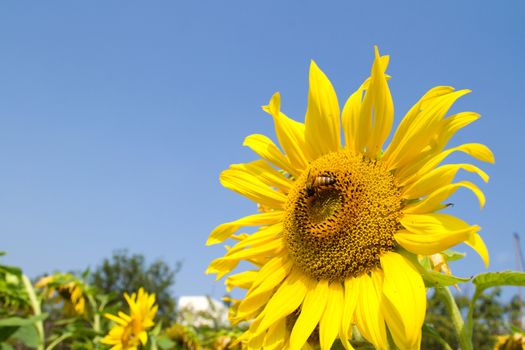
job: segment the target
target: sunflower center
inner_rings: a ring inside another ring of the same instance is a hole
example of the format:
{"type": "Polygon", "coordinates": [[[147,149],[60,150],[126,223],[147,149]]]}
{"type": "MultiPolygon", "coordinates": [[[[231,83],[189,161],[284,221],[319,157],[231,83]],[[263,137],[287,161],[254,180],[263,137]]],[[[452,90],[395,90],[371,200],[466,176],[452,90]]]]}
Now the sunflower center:
{"type": "Polygon", "coordinates": [[[348,277],[356,277],[380,266],[380,256],[394,248],[394,234],[398,230],[401,210],[401,198],[395,179],[381,162],[364,158],[346,151],[341,151],[328,154],[312,162],[307,170],[297,179],[295,187],[289,192],[284,223],[284,231],[289,252],[295,262],[305,273],[318,280],[324,279],[342,281],[348,277]]]}

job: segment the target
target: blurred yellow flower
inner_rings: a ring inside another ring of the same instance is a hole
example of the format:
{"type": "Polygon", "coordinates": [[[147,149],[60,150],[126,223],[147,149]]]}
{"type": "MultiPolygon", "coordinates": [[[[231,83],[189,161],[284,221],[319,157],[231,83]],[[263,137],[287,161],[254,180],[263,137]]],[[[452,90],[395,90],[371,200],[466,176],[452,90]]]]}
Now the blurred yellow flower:
{"type": "Polygon", "coordinates": [[[489,260],[488,253],[475,225],[471,225],[451,215],[437,212],[449,206],[443,202],[459,188],[465,188],[473,192],[483,207],[486,198],[477,186],[467,181],[452,182],[460,169],[471,172],[488,181],[487,174],[472,164],[440,164],[453,152],[463,152],[481,161],[495,162],[491,151],[483,144],[469,143],[445,149],[450,138],[460,129],[479,118],[477,113],[465,112],[446,117],[448,110],[458,98],[470,92],[442,86],[431,89],[408,111],[384,150],[394,119],[394,108],[385,73],[390,57],[380,56],[377,47],[371,75],[347,101],[341,113],[333,85],[313,61],[310,67],[308,103],[304,124],[290,119],[281,110],[279,93],[274,94],[264,111],[273,116],[279,147],[265,135],[250,135],[243,142],[263,159],[249,163],[233,165],[221,174],[221,184],[258,203],[259,213],[220,225],[210,235],[207,244],[217,244],[231,237],[239,242],[227,249],[226,255],[213,261],[207,271],[220,278],[228,274],[242,261],[252,263],[253,269],[229,276],[226,282],[228,289],[235,287],[248,290],[245,297],[234,305],[231,321],[253,321],[241,339],[249,349],[300,349],[315,344],[327,350],[338,337],[346,349],[351,349],[352,328],[355,324],[362,335],[378,349],[389,349],[388,333],[399,349],[419,349],[426,308],[426,290],[420,273],[407,257],[415,255],[430,256],[463,242],[478,252],[487,265],[489,260]],[[260,227],[256,233],[232,235],[245,226],[260,227]],[[342,134],[347,142],[342,145],[342,134]]]}
{"type": "Polygon", "coordinates": [[[46,276],[40,279],[35,285],[36,288],[42,288],[46,287],[47,289],[46,297],[51,298],[56,295],[55,303],[63,302],[64,313],[71,315],[85,315],[85,306],[84,287],[83,282],[71,274],[67,274],[57,273],[57,274],[46,276]]]}
{"type": "Polygon", "coordinates": [[[146,345],[148,338],[147,330],[155,325],[154,320],[158,307],[155,303],[155,294],[149,294],[140,288],[138,293],[134,293],[130,296],[126,293],[123,294],[129,306],[130,311],[129,315],[119,311],[118,316],[105,313],[105,317],[115,322],[115,324],[109,332],[101,341],[103,344],[112,345],[111,350],[136,350],[141,345],[146,345]]]}
{"type": "Polygon", "coordinates": [[[515,333],[510,335],[502,335],[497,337],[497,342],[495,345],[494,350],[525,350],[525,336],[520,333],[515,333]]]}

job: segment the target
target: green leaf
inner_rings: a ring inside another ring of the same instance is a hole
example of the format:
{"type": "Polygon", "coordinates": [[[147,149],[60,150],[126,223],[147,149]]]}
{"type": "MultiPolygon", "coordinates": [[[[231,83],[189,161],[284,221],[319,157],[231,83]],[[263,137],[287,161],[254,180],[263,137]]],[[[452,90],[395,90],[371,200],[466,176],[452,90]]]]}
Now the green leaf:
{"type": "Polygon", "coordinates": [[[0,272],[12,274],[20,276],[22,274],[22,270],[20,268],[12,266],[0,265],[0,272]]]}
{"type": "Polygon", "coordinates": [[[0,346],[0,350],[14,350],[14,348],[9,344],[5,343],[1,343],[0,346]]]}
{"type": "Polygon", "coordinates": [[[27,325],[19,328],[18,329],[11,337],[19,340],[27,346],[30,347],[36,348],[38,345],[39,341],[39,337],[37,331],[35,327],[31,325],[27,325]]]}
{"type": "Polygon", "coordinates": [[[0,320],[0,327],[20,327],[33,324],[46,318],[48,315],[44,313],[36,316],[28,317],[30,318],[12,317],[0,320]]]}
{"type": "Polygon", "coordinates": [[[20,280],[19,275],[8,273],[6,273],[5,276],[6,283],[9,284],[18,286],[20,284],[20,280]]]}
{"type": "Polygon", "coordinates": [[[157,346],[161,349],[172,349],[175,345],[175,343],[173,341],[166,337],[158,337],[157,340],[157,346]]]}
{"type": "Polygon", "coordinates": [[[154,336],[158,336],[160,333],[162,329],[162,321],[158,322],[157,324],[151,332],[150,330],[150,334],[154,336]]]}
{"type": "Polygon", "coordinates": [[[460,283],[468,282],[471,278],[457,277],[458,276],[444,274],[436,271],[424,271],[423,276],[425,283],[428,287],[445,286],[449,286],[454,285],[460,283]]]}
{"type": "Polygon", "coordinates": [[[447,249],[441,252],[445,257],[445,259],[449,262],[459,260],[465,257],[467,253],[463,253],[455,251],[450,249],[447,249]]]}
{"type": "Polygon", "coordinates": [[[426,269],[424,270],[431,270],[431,266],[430,261],[428,256],[424,256],[420,261],[419,259],[420,264],[426,269]]]}
{"type": "Polygon", "coordinates": [[[18,326],[13,326],[11,327],[1,327],[0,330],[0,343],[3,342],[4,342],[10,338],[14,333],[16,333],[19,328],[18,326]]]}
{"type": "Polygon", "coordinates": [[[508,270],[509,271],[483,273],[476,276],[472,279],[472,282],[477,288],[480,292],[487,288],[498,286],[525,286],[525,272],[512,271],[508,270]]]}
{"type": "Polygon", "coordinates": [[[510,325],[510,326],[512,333],[515,333],[524,334],[523,330],[518,327],[514,325],[510,325]]]}
{"type": "Polygon", "coordinates": [[[464,278],[446,274],[431,270],[426,269],[421,263],[418,259],[416,255],[405,250],[400,249],[399,253],[408,259],[419,272],[423,278],[426,286],[429,287],[447,286],[454,285],[460,283],[467,282],[472,278],[464,278]]]}

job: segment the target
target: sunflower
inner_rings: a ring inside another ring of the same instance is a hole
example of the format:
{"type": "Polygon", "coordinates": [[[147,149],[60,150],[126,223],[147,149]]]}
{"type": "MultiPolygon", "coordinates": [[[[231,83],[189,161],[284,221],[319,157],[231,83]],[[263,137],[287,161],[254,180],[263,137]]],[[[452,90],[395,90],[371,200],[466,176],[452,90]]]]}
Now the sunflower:
{"type": "Polygon", "coordinates": [[[480,143],[469,143],[446,149],[447,142],[459,129],[479,118],[477,113],[465,112],[445,117],[453,102],[470,91],[444,86],[432,88],[410,109],[385,147],[394,119],[393,104],[385,73],[389,60],[389,56],[380,56],[377,47],[370,77],[348,99],[341,112],[336,94],[329,80],[313,61],[310,66],[308,104],[304,123],[294,121],[280,111],[280,93],[274,94],[263,110],[272,116],[281,149],[265,135],[249,135],[244,143],[263,159],[252,162],[232,165],[220,175],[222,185],[256,202],[261,212],[218,226],[210,235],[207,244],[217,244],[231,237],[237,241],[224,255],[211,263],[206,273],[216,273],[218,279],[228,274],[243,260],[252,264],[252,269],[229,276],[226,280],[227,289],[235,287],[247,290],[244,298],[235,302],[231,314],[231,322],[252,321],[248,330],[240,337],[248,349],[302,349],[318,343],[322,349],[329,349],[337,337],[346,349],[350,349],[354,325],[365,339],[378,349],[389,349],[389,336],[401,350],[420,348],[421,331],[426,309],[426,292],[423,280],[411,257],[434,255],[463,241],[480,254],[486,265],[489,261],[488,252],[478,232],[481,228],[439,211],[449,206],[445,200],[461,187],[473,192],[482,207],[486,200],[476,184],[466,181],[452,182],[460,169],[477,174],[486,182],[488,175],[473,164],[440,164],[453,152],[462,152],[482,161],[494,163],[492,152],[480,143]],[[254,234],[235,234],[241,227],[260,227],[254,234]],[[344,134],[345,144],[340,143],[344,134]]]}
{"type": "Polygon", "coordinates": [[[524,334],[520,333],[515,333],[508,335],[503,335],[497,336],[497,342],[494,347],[494,350],[525,350],[525,338],[524,334]]]}
{"type": "Polygon", "coordinates": [[[74,316],[77,315],[81,316],[85,314],[86,310],[85,305],[86,300],[84,294],[85,287],[83,282],[71,274],[56,273],[56,274],[43,277],[35,284],[35,288],[42,288],[46,287],[47,289],[46,297],[51,298],[55,295],[55,302],[58,303],[63,302],[63,309],[65,314],[74,316]]]}
{"type": "Polygon", "coordinates": [[[123,294],[129,306],[130,314],[128,315],[120,311],[117,316],[105,313],[105,317],[115,322],[115,324],[109,332],[101,341],[103,344],[113,345],[111,350],[137,350],[138,346],[147,344],[148,337],[147,330],[154,326],[154,320],[158,307],[155,303],[155,295],[146,293],[143,288],[140,288],[138,293],[134,293],[130,296],[126,293],[123,294]]]}

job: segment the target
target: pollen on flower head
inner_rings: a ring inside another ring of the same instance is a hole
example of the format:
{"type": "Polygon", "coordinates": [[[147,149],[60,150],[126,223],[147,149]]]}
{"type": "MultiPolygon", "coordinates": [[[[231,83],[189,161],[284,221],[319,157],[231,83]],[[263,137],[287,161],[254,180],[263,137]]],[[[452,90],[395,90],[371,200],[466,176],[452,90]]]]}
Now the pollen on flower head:
{"type": "Polygon", "coordinates": [[[371,160],[359,155],[355,155],[347,151],[341,151],[328,154],[314,161],[297,181],[295,186],[289,194],[284,223],[287,246],[291,256],[304,272],[316,279],[343,280],[349,277],[356,277],[380,266],[380,256],[394,248],[394,234],[399,228],[399,220],[401,213],[401,197],[394,178],[387,170],[380,160],[371,160]]]}

